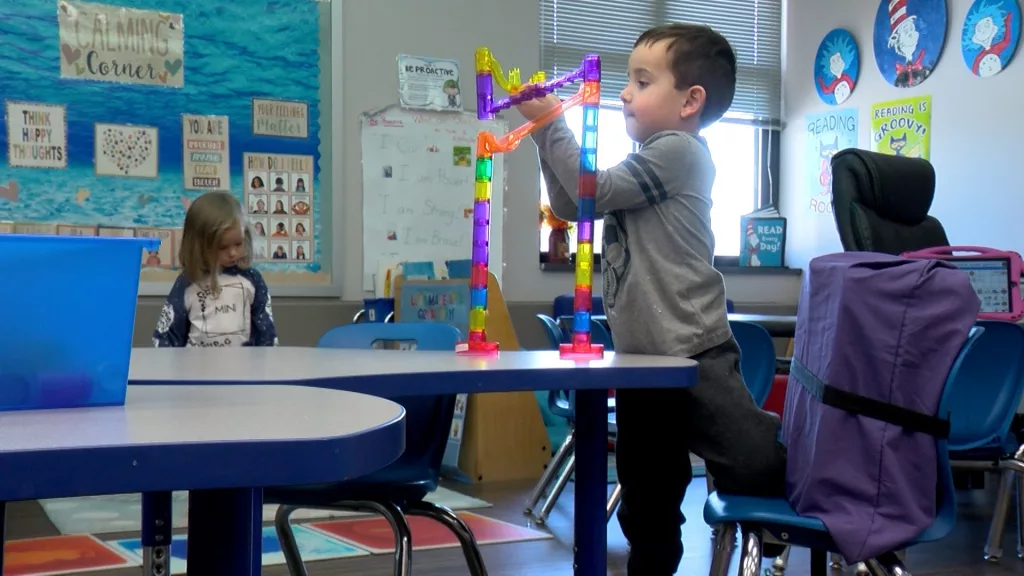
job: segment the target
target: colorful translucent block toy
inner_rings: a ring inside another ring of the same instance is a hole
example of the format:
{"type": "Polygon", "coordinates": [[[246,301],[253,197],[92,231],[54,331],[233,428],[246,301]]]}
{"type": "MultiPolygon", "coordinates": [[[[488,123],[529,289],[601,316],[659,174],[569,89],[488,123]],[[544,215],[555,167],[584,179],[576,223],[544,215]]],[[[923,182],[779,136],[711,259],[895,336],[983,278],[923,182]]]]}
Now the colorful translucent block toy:
{"type": "Polygon", "coordinates": [[[554,80],[546,81],[544,72],[536,72],[527,84],[520,83],[520,69],[510,69],[506,78],[500,65],[487,47],[478,47],[475,56],[478,119],[492,120],[496,113],[526,101],[554,93],[564,86],[583,81],[579,91],[555,108],[499,138],[483,130],[477,136],[472,245],[471,303],[468,340],[457,347],[458,354],[497,354],[498,344],[487,340],[487,288],[489,257],[490,207],[493,155],[513,151],[526,136],[575,106],[583,105],[583,146],[580,157],[579,196],[577,220],[578,236],[574,306],[574,325],[571,343],[561,345],[560,354],[562,358],[583,360],[603,357],[603,346],[591,343],[590,324],[593,251],[593,225],[596,184],[597,123],[600,98],[600,57],[595,54],[586,54],[580,68],[554,80]],[[509,96],[494,102],[494,84],[498,85],[509,96]]]}

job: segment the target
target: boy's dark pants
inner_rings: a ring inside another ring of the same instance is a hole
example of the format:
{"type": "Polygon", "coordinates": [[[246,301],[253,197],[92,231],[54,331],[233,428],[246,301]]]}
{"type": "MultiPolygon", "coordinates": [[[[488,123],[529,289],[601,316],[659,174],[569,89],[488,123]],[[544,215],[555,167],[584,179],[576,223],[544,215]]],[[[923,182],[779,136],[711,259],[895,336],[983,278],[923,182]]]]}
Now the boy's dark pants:
{"type": "Polygon", "coordinates": [[[693,357],[699,364],[698,383],[690,389],[633,389],[616,391],[617,440],[616,461],[618,478],[622,488],[618,518],[623,532],[630,544],[627,572],[630,576],[667,576],[675,573],[682,557],[681,525],[685,520],[680,508],[692,475],[688,451],[702,457],[718,491],[750,495],[775,496],[784,494],[785,448],[778,442],[779,418],[756,407],[744,384],[739,369],[740,352],[736,342],[731,338],[726,342],[693,357]]]}

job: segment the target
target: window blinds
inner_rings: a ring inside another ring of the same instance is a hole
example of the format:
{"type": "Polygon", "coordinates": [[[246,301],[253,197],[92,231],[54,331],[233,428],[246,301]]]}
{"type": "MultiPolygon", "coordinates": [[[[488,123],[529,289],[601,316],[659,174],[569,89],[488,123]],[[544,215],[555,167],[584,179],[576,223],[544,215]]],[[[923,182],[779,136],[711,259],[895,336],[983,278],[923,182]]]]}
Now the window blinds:
{"type": "Polygon", "coordinates": [[[738,66],[736,94],[727,118],[759,125],[778,125],[781,118],[781,56],[782,0],[540,0],[541,68],[552,77],[562,75],[579,67],[585,53],[600,53],[602,64],[602,101],[614,104],[619,103],[619,94],[627,82],[628,59],[636,38],[649,27],[671,22],[689,22],[706,24],[727,38],[736,53],[738,66]]]}

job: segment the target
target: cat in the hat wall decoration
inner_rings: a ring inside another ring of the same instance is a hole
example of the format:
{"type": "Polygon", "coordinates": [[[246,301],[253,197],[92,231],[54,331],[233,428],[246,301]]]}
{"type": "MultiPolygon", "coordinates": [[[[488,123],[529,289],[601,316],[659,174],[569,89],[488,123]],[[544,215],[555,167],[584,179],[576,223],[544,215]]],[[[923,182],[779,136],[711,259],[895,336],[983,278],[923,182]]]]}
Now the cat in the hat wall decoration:
{"type": "Polygon", "coordinates": [[[884,79],[890,84],[897,87],[910,87],[917,86],[929,77],[939,61],[945,42],[948,19],[946,0],[881,0],[874,24],[874,52],[876,63],[884,79]]]}

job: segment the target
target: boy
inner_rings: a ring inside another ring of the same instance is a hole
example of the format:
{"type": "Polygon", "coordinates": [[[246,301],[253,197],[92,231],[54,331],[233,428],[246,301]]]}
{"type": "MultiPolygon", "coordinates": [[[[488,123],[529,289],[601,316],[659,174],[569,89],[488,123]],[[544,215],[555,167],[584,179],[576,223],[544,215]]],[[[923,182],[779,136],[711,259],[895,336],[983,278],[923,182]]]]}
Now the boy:
{"type": "MultiPolygon", "coordinates": [[[[629,83],[621,94],[628,135],[643,147],[616,167],[599,172],[595,212],[604,215],[604,303],[618,352],[690,357],[699,362],[699,382],[690,389],[619,390],[617,394],[617,468],[623,496],[617,517],[631,548],[626,571],[632,576],[674,575],[682,556],[680,507],[692,474],[687,451],[702,456],[720,491],[756,495],[784,494],[785,450],[777,441],[779,419],[757,408],[739,373],[739,350],[728,326],[723,277],[712,266],[714,243],[710,214],[715,168],[700,130],[720,119],[732,103],[736,80],[736,58],[726,39],[704,25],[672,24],[651,29],[639,36],[629,61],[629,83]]],[[[553,211],[562,219],[575,220],[579,163],[579,145],[561,117],[533,134],[553,211]]],[[[530,120],[559,103],[555,96],[524,102],[518,110],[530,120]]]]}

